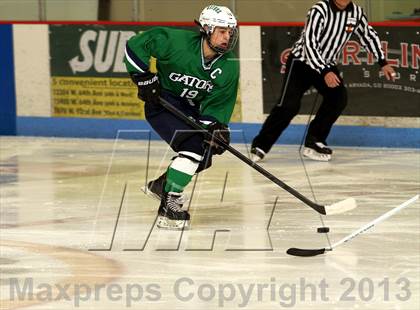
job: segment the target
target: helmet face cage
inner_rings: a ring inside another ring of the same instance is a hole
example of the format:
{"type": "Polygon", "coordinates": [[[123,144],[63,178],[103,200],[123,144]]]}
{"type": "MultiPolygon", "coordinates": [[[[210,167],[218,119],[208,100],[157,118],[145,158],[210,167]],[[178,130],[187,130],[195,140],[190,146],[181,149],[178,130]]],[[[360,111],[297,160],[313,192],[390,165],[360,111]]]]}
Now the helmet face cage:
{"type": "Polygon", "coordinates": [[[209,5],[201,12],[198,23],[201,27],[200,31],[205,34],[208,43],[211,49],[220,54],[226,53],[234,48],[236,44],[239,35],[237,27],[237,22],[235,17],[230,10],[226,7],[214,5],[209,5]],[[216,27],[221,27],[230,29],[230,38],[227,47],[214,46],[211,42],[211,35],[215,32],[216,27]],[[207,26],[207,28],[203,27],[207,26]]]}

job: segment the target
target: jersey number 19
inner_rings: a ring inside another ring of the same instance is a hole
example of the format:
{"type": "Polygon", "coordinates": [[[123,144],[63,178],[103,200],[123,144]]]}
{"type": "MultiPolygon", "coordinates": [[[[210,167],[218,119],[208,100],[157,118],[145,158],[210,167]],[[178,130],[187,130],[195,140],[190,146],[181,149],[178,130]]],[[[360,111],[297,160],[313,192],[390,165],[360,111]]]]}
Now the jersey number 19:
{"type": "Polygon", "coordinates": [[[190,90],[186,88],[185,87],[180,95],[180,97],[184,97],[189,99],[193,99],[198,95],[198,91],[194,90],[190,90]]]}

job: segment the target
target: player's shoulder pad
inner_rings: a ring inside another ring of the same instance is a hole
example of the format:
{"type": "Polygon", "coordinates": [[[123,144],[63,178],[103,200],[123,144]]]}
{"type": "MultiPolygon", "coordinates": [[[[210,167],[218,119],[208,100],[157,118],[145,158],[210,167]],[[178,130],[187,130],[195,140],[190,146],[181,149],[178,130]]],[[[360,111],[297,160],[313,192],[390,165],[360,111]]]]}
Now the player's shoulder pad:
{"type": "Polygon", "coordinates": [[[150,39],[155,39],[164,40],[168,38],[169,37],[169,33],[167,31],[164,27],[154,27],[147,30],[139,32],[136,36],[131,37],[128,43],[129,45],[139,41],[146,41],[150,39]]]}
{"type": "Polygon", "coordinates": [[[149,29],[142,33],[143,35],[156,36],[170,37],[171,33],[171,29],[168,27],[154,27],[150,29],[149,29]]]}
{"type": "Polygon", "coordinates": [[[186,29],[182,29],[174,27],[165,27],[161,26],[163,27],[154,27],[157,29],[156,31],[164,35],[169,39],[173,40],[186,39],[192,38],[197,35],[194,31],[186,29]]]}
{"type": "Polygon", "coordinates": [[[140,36],[161,37],[159,38],[169,39],[174,38],[185,35],[184,32],[189,30],[185,30],[177,28],[170,27],[158,26],[159,27],[154,27],[140,33],[140,36]]]}

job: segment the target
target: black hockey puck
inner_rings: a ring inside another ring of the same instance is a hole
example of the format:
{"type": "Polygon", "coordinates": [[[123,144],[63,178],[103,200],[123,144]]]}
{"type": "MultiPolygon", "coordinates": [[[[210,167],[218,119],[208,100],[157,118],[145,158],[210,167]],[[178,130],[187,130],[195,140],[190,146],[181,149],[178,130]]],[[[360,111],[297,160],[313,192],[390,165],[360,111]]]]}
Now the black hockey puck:
{"type": "Polygon", "coordinates": [[[317,230],[318,233],[328,233],[330,231],[329,227],[318,227],[317,230]]]}

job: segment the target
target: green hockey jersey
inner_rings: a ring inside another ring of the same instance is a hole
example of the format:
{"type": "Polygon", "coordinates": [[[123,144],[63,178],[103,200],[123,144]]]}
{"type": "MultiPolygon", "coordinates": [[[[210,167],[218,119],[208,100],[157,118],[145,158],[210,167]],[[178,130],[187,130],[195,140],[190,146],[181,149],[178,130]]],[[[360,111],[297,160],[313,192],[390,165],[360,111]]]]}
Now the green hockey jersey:
{"type": "Polygon", "coordinates": [[[192,31],[165,27],[157,27],[132,37],[127,43],[125,61],[128,72],[133,73],[138,72],[142,73],[148,70],[151,56],[155,57],[159,80],[162,88],[177,96],[188,99],[199,105],[201,114],[205,116],[210,116],[227,125],[232,115],[237,95],[239,75],[239,63],[232,51],[218,56],[209,63],[205,64],[202,48],[202,38],[200,34],[192,31]]]}

